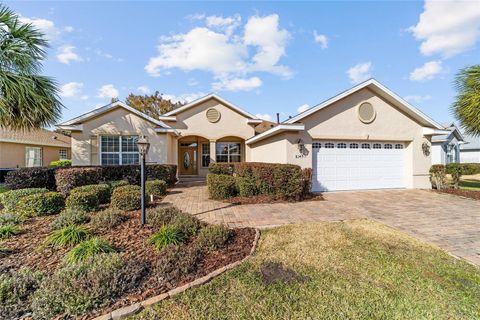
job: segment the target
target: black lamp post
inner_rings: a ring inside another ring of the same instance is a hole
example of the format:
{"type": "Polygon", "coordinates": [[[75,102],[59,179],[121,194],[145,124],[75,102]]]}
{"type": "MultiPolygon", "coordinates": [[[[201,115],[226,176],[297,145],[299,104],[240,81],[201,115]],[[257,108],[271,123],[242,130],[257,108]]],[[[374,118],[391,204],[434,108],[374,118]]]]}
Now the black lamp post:
{"type": "Polygon", "coordinates": [[[137,141],[138,149],[140,157],[141,165],[141,224],[142,226],[146,223],[145,204],[145,159],[149,149],[150,144],[148,140],[145,136],[141,136],[137,141]]]}

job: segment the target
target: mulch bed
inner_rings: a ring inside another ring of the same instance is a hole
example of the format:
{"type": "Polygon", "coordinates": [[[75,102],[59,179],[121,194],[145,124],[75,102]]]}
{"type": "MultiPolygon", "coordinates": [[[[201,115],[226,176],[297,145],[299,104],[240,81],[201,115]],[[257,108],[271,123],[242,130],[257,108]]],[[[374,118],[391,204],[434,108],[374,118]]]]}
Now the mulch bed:
{"type": "MultiPolygon", "coordinates": [[[[221,267],[242,259],[248,255],[252,247],[255,236],[255,230],[251,228],[238,228],[233,230],[233,236],[227,245],[219,250],[204,253],[199,263],[196,271],[175,283],[165,284],[157,283],[154,273],[147,273],[136,288],[126,293],[109,306],[101,310],[96,310],[83,318],[88,319],[165,292],[173,288],[187,283],[205,275],[221,267]]],[[[10,269],[18,269],[22,267],[28,267],[49,274],[53,273],[61,265],[64,255],[71,249],[67,248],[50,248],[43,245],[44,240],[51,232],[50,224],[56,217],[42,217],[30,219],[22,224],[22,233],[6,240],[3,244],[13,251],[9,255],[0,258],[0,272],[4,272],[10,269]]],[[[140,223],[140,211],[127,212],[128,219],[114,228],[108,229],[91,229],[93,234],[103,237],[109,241],[119,252],[123,253],[126,260],[131,260],[151,266],[159,257],[159,252],[145,241],[155,230],[149,225],[142,227],[140,223]]]]}
{"type": "Polygon", "coordinates": [[[458,196],[460,196],[477,200],[480,200],[480,191],[471,190],[457,189],[447,189],[443,190],[434,190],[437,192],[442,193],[446,193],[458,196]]]}

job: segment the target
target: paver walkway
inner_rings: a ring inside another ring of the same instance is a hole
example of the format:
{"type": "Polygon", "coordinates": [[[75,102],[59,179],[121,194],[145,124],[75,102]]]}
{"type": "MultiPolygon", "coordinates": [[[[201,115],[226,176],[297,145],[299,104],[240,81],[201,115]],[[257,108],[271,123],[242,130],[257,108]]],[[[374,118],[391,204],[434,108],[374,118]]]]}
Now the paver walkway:
{"type": "Polygon", "coordinates": [[[295,223],[302,223],[316,221],[333,221],[364,218],[373,219],[400,230],[419,239],[430,242],[452,253],[480,266],[480,201],[473,200],[426,190],[388,190],[328,193],[324,194],[325,201],[308,201],[292,203],[237,205],[225,203],[208,199],[208,193],[205,185],[179,184],[170,194],[165,197],[164,202],[172,203],[179,208],[198,217],[203,220],[212,223],[222,223],[234,227],[246,226],[257,227],[264,227],[295,223]]]}

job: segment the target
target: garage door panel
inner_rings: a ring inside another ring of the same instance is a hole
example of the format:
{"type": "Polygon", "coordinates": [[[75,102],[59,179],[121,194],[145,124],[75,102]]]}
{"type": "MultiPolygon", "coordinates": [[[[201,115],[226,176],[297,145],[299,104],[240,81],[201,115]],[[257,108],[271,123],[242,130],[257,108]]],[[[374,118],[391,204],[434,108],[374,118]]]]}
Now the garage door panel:
{"type": "Polygon", "coordinates": [[[313,191],[320,191],[352,190],[367,189],[396,188],[405,188],[405,152],[402,144],[400,149],[394,149],[395,144],[386,142],[375,142],[375,150],[372,143],[368,143],[360,141],[351,143],[357,144],[360,148],[349,148],[350,143],[346,143],[347,148],[337,148],[342,143],[325,141],[316,143],[317,147],[313,149],[313,191]],[[370,149],[366,148],[361,149],[362,144],[370,145],[370,149]],[[324,148],[327,144],[336,146],[333,148],[324,148]]]}

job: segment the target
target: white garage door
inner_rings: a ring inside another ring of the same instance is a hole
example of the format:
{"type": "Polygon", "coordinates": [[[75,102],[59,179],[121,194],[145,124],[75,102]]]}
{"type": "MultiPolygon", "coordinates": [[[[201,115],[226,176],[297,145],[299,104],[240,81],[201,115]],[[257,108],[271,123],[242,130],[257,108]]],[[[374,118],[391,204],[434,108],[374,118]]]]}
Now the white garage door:
{"type": "Polygon", "coordinates": [[[356,141],[352,142],[326,141],[318,141],[313,143],[313,182],[312,187],[313,191],[328,191],[351,190],[392,188],[405,188],[405,148],[404,144],[396,142],[374,142],[356,141]]]}

